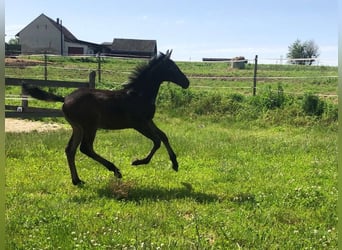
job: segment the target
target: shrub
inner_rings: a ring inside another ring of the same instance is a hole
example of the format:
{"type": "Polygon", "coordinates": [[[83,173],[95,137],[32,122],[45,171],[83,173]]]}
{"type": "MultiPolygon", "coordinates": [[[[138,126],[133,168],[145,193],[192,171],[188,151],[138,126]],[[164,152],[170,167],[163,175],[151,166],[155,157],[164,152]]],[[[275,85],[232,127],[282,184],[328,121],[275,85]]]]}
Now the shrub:
{"type": "Polygon", "coordinates": [[[245,98],[243,95],[239,94],[231,94],[227,97],[229,98],[224,98],[221,103],[222,103],[220,110],[222,113],[232,115],[236,115],[240,113],[245,106],[244,103],[245,98]]]}
{"type": "Polygon", "coordinates": [[[229,98],[234,101],[237,102],[243,102],[245,98],[244,97],[242,94],[234,93],[232,94],[230,94],[229,98]]]}
{"type": "Polygon", "coordinates": [[[251,103],[252,105],[256,105],[258,107],[262,110],[266,110],[279,108],[283,107],[284,104],[286,100],[285,97],[282,86],[279,83],[277,91],[273,91],[271,87],[272,86],[269,86],[263,90],[262,90],[260,94],[256,96],[251,99],[251,103]]]}
{"type": "Polygon", "coordinates": [[[164,90],[159,96],[159,101],[168,101],[170,102],[172,107],[175,108],[182,107],[189,104],[192,101],[193,97],[194,97],[192,92],[188,90],[185,90],[168,86],[165,92],[164,90]]]}
{"type": "Polygon", "coordinates": [[[315,95],[311,94],[306,94],[304,97],[302,107],[306,115],[315,116],[320,116],[323,114],[325,107],[325,102],[319,99],[319,97],[315,95]]]}
{"type": "Polygon", "coordinates": [[[199,98],[195,104],[194,111],[194,112],[199,115],[203,115],[217,113],[221,113],[222,109],[222,96],[218,94],[214,94],[210,95],[202,96],[200,99],[199,98]]]}
{"type": "Polygon", "coordinates": [[[218,93],[209,93],[202,95],[197,96],[196,100],[193,104],[194,112],[199,115],[214,114],[224,114],[235,115],[239,113],[244,106],[244,96],[240,94],[231,94],[227,96],[217,92],[218,93]]]}
{"type": "Polygon", "coordinates": [[[311,125],[319,121],[329,124],[337,121],[338,113],[337,105],[334,103],[327,103],[321,100],[317,96],[310,94],[303,96],[285,95],[282,87],[279,83],[277,89],[273,89],[269,86],[258,92],[258,96],[246,96],[236,93],[224,93],[217,91],[207,91],[203,90],[199,91],[185,90],[178,88],[177,86],[167,85],[161,89],[157,99],[157,107],[171,115],[191,117],[195,116],[207,116],[211,119],[221,118],[226,120],[235,121],[253,121],[257,120],[266,124],[276,124],[311,125]]]}

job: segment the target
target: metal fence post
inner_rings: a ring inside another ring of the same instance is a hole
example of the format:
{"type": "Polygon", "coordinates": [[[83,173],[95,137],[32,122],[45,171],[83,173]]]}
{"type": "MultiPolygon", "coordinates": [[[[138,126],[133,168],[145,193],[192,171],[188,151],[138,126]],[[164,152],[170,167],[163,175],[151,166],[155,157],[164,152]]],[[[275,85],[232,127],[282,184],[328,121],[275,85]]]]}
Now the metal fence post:
{"type": "Polygon", "coordinates": [[[256,90],[257,78],[257,69],[258,55],[256,55],[255,58],[254,69],[253,84],[253,96],[257,95],[256,94],[256,90]]]}
{"type": "Polygon", "coordinates": [[[98,65],[98,81],[101,82],[101,53],[98,53],[97,57],[98,65]]]}
{"type": "Polygon", "coordinates": [[[44,55],[44,79],[47,80],[47,73],[48,75],[47,70],[47,53],[45,50],[44,55]]]}

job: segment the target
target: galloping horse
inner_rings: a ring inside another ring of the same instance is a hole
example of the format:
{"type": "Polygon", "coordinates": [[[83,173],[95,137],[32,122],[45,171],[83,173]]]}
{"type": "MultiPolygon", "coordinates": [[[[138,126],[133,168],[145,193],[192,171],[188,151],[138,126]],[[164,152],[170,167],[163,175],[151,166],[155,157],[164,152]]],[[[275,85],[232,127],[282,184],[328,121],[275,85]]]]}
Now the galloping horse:
{"type": "Polygon", "coordinates": [[[97,89],[81,88],[77,90],[65,97],[59,96],[42,90],[34,86],[23,85],[24,90],[34,98],[47,101],[64,102],[62,109],[65,117],[72,127],[72,135],[65,150],[71,174],[72,182],[75,185],[84,183],[78,176],[75,163],[75,155],[78,147],[80,144],[80,151],[91,158],[105,166],[108,170],[112,171],[117,178],[122,178],[120,171],[115,165],[102,157],[94,151],[93,144],[96,135],[97,129],[110,129],[114,130],[119,129],[133,128],[145,136],[153,141],[153,146],[150,152],[145,158],[131,162],[133,166],[149,163],[154,154],[163,142],[168,152],[174,170],[178,171],[178,163],[174,152],[169,143],[167,136],[154,124],[153,119],[155,112],[155,102],[160,86],[163,81],[170,81],[184,88],[188,88],[190,82],[174,62],[170,58],[172,51],[167,51],[166,54],[161,53],[150,60],[147,64],[137,67],[130,77],[128,82],[122,89],[114,91],[97,89]]]}

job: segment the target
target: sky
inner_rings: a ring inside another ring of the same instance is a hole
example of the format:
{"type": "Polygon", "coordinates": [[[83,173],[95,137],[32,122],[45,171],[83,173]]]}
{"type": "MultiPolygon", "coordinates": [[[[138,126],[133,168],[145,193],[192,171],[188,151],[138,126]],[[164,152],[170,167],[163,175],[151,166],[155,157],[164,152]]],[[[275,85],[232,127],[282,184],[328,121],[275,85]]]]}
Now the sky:
{"type": "Polygon", "coordinates": [[[5,0],[5,41],[14,38],[17,33],[42,13],[53,19],[59,18],[68,29],[80,40],[97,43],[112,42],[114,38],[157,39],[158,50],[164,52],[168,49],[173,49],[172,58],[177,61],[200,61],[205,57],[233,58],[239,55],[251,60],[257,55],[262,63],[278,63],[285,62],[288,47],[297,39],[302,41],[313,40],[318,45],[320,54],[319,61],[321,65],[338,65],[338,0],[246,0],[242,1],[232,0],[212,0],[208,1],[190,0],[105,0],[14,0],[5,0]]]}

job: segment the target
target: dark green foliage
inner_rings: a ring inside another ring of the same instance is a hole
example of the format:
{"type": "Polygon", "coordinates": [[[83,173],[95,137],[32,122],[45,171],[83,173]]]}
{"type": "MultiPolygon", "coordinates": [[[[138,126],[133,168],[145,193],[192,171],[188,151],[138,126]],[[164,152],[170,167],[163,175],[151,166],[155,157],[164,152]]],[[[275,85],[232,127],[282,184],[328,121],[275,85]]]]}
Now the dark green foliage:
{"type": "Polygon", "coordinates": [[[173,107],[175,108],[182,107],[188,104],[192,101],[193,97],[192,92],[182,89],[169,87],[168,90],[169,99],[172,106],[173,107]]]}
{"type": "Polygon", "coordinates": [[[239,102],[239,103],[243,102],[245,98],[242,94],[234,93],[229,96],[231,100],[233,100],[235,102],[239,102]]]}
{"type": "Polygon", "coordinates": [[[211,95],[203,96],[199,99],[197,101],[195,104],[194,109],[194,113],[200,115],[204,115],[216,113],[221,113],[223,104],[222,103],[222,97],[218,94],[213,94],[211,95]]]}
{"type": "Polygon", "coordinates": [[[315,117],[315,122],[321,122],[329,124],[337,121],[338,113],[337,105],[331,102],[320,100],[316,95],[309,95],[301,96],[286,94],[282,85],[279,83],[277,89],[272,89],[269,85],[259,91],[256,96],[246,96],[236,93],[228,94],[217,91],[207,91],[203,90],[200,92],[191,89],[185,90],[181,89],[176,86],[168,85],[164,87],[160,90],[157,102],[157,106],[160,112],[189,117],[196,116],[206,116],[210,119],[216,120],[217,117],[224,117],[229,120],[241,121],[266,120],[265,121],[279,124],[308,125],[312,125],[313,120],[309,117],[315,117]]]}
{"type": "Polygon", "coordinates": [[[285,98],[283,89],[281,85],[278,85],[278,87],[277,91],[272,90],[271,86],[266,87],[261,93],[252,99],[252,103],[259,106],[260,109],[266,110],[278,108],[282,108],[285,102],[285,98]]]}
{"type": "Polygon", "coordinates": [[[310,94],[306,94],[304,97],[302,107],[306,115],[315,116],[322,116],[323,113],[325,109],[325,105],[326,106],[324,101],[320,100],[318,96],[310,94]]]}

